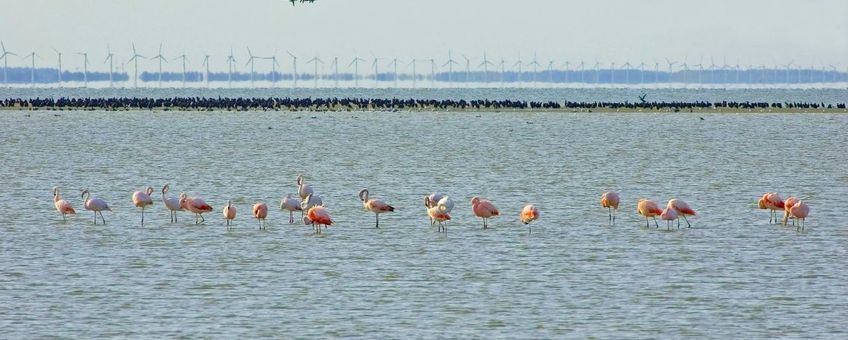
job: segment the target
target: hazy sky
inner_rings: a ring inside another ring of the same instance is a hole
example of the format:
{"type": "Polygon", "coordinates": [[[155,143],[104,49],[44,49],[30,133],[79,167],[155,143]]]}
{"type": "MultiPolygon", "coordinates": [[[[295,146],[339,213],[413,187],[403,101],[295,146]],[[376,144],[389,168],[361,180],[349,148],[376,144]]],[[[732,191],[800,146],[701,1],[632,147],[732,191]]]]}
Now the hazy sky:
{"type": "MultiPolygon", "coordinates": [[[[841,70],[848,66],[848,0],[652,0],[636,1],[614,0],[576,1],[554,0],[517,1],[469,0],[318,0],[313,4],[299,4],[295,7],[283,0],[210,1],[206,0],[4,0],[0,9],[0,38],[10,50],[23,54],[34,50],[43,56],[39,64],[55,63],[51,45],[65,52],[89,51],[94,69],[102,69],[108,42],[121,60],[129,58],[131,41],[145,57],[154,55],[160,41],[164,43],[165,56],[171,59],[185,50],[198,68],[203,53],[212,54],[215,69],[226,68],[223,59],[232,45],[242,66],[248,45],[257,55],[271,55],[275,50],[281,59],[287,49],[307,60],[317,53],[326,60],[336,55],[348,60],[356,54],[369,59],[372,52],[380,57],[445,59],[450,48],[457,60],[464,54],[479,62],[484,49],[492,60],[506,59],[511,64],[521,52],[522,59],[529,60],[537,52],[540,63],[584,60],[592,64],[596,58],[605,65],[612,61],[618,64],[661,61],[668,57],[674,60],[688,59],[690,66],[702,60],[706,66],[712,56],[717,64],[763,64],[837,65],[841,70]]],[[[80,57],[66,54],[65,63],[71,69],[80,57]]],[[[141,67],[150,70],[155,62],[150,61],[141,67]]],[[[12,59],[13,64],[27,62],[12,59]]],[[[287,68],[288,59],[280,62],[287,68]]]]}

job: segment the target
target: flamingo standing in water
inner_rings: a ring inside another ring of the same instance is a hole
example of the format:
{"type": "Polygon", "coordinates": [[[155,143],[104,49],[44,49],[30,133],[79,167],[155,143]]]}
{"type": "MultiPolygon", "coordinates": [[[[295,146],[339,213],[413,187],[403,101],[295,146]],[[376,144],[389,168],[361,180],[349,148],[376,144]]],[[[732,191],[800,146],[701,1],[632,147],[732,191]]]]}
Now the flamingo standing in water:
{"type": "Polygon", "coordinates": [[[776,210],[785,210],[785,204],[782,198],[776,192],[770,192],[763,195],[758,202],[759,209],[766,209],[770,210],[770,219],[769,223],[777,223],[777,215],[776,210]]]}
{"type": "MultiPolygon", "coordinates": [[[[446,231],[446,221],[451,219],[448,209],[444,202],[440,200],[439,203],[434,206],[428,208],[427,212],[432,224],[438,223],[439,227],[438,232],[446,231]]],[[[428,196],[425,200],[429,200],[428,196]]]]}
{"type": "Polygon", "coordinates": [[[323,206],[323,201],[321,197],[320,196],[313,193],[310,193],[300,204],[302,212],[306,212],[311,208],[315,206],[323,206]]]}
{"type": "MultiPolygon", "coordinates": [[[[445,197],[444,194],[440,193],[433,193],[425,197],[424,201],[424,205],[428,212],[428,216],[431,208],[433,208],[437,206],[439,201],[444,197],[445,197]]],[[[431,218],[430,217],[430,221],[431,225],[435,224],[437,222],[431,218]]]]}
{"type": "Polygon", "coordinates": [[[209,205],[201,198],[193,197],[188,197],[184,192],[180,194],[180,206],[184,209],[191,211],[189,212],[195,213],[195,224],[199,224],[205,222],[205,220],[202,215],[204,213],[212,212],[213,208],[209,205]],[[198,221],[198,217],[201,219],[198,221]]]}
{"type": "Polygon", "coordinates": [[[146,206],[154,204],[151,196],[153,192],[153,188],[149,186],[143,191],[135,191],[132,195],[132,201],[135,207],[142,209],[141,218],[141,224],[143,227],[144,219],[144,211],[146,206]]]}
{"type": "Polygon", "coordinates": [[[70,202],[61,198],[60,196],[59,187],[55,186],[53,189],[53,195],[54,205],[56,209],[62,216],[64,221],[66,222],[66,214],[74,215],[75,211],[70,202]]]}
{"type": "Polygon", "coordinates": [[[619,194],[615,192],[603,192],[601,199],[601,204],[603,208],[608,208],[609,218],[608,224],[615,225],[615,212],[618,209],[620,200],[619,194]]]}
{"type": "Polygon", "coordinates": [[[662,210],[659,209],[656,203],[650,200],[644,199],[640,199],[637,204],[637,212],[641,215],[645,216],[646,220],[646,228],[649,228],[648,218],[653,218],[655,223],[656,228],[658,228],[658,224],[656,221],[656,216],[662,215],[662,210]]]}
{"type": "MultiPolygon", "coordinates": [[[[799,201],[796,197],[792,196],[789,196],[784,202],[784,212],[783,225],[786,226],[788,222],[788,219],[793,216],[791,216],[790,209],[799,201]]],[[[794,227],[796,221],[793,217],[793,225],[794,227]]]]}
{"type": "Polygon", "coordinates": [[[381,199],[369,199],[369,193],[368,189],[362,189],[359,193],[359,198],[360,198],[364,208],[369,211],[375,213],[376,221],[375,227],[379,229],[379,216],[381,213],[392,212],[394,211],[394,207],[390,205],[381,199]]]}
{"type": "Polygon", "coordinates": [[[483,229],[488,229],[488,219],[492,217],[499,216],[499,210],[495,207],[491,201],[475,196],[471,199],[472,211],[474,215],[483,219],[483,229]]]}
{"type": "Polygon", "coordinates": [[[169,189],[169,184],[165,184],[161,190],[162,194],[162,200],[165,205],[169,211],[170,217],[170,222],[174,223],[177,222],[177,212],[185,210],[180,206],[180,200],[176,197],[167,197],[165,196],[169,189]]]}
{"type": "Polygon", "coordinates": [[[236,217],[237,210],[235,206],[232,206],[231,201],[232,200],[228,200],[226,205],[222,208],[222,213],[226,221],[227,229],[228,229],[232,228],[230,227],[232,222],[236,217]]]}
{"type": "Polygon", "coordinates": [[[290,212],[290,216],[289,223],[292,224],[294,223],[294,219],[293,215],[294,211],[302,211],[302,209],[299,201],[291,196],[291,194],[287,194],[287,196],[281,200],[280,207],[281,210],[286,210],[290,212]]]}
{"type": "Polygon", "coordinates": [[[531,231],[531,227],[529,225],[529,223],[538,219],[540,214],[538,208],[531,204],[527,204],[522,210],[520,214],[520,218],[523,223],[528,226],[528,233],[532,232],[531,231]]]}
{"type": "Polygon", "coordinates": [[[96,220],[98,213],[99,213],[104,225],[105,225],[105,219],[102,214],[102,211],[112,211],[111,209],[105,201],[99,198],[92,198],[90,193],[88,189],[82,190],[81,196],[84,201],[84,209],[94,212],[94,223],[96,226],[96,220]]]}
{"type": "Polygon", "coordinates": [[[805,230],[805,220],[809,215],[810,210],[809,206],[805,203],[800,200],[790,208],[790,213],[795,219],[799,220],[797,225],[796,230],[805,230]]]}
{"type": "Polygon", "coordinates": [[[298,194],[301,199],[304,200],[311,194],[314,192],[312,187],[308,184],[306,184],[303,175],[299,175],[296,179],[296,180],[298,187],[298,194]]]}
{"type": "Polygon", "coordinates": [[[660,219],[667,221],[667,230],[670,230],[671,225],[672,225],[674,220],[678,220],[678,224],[679,226],[679,221],[678,212],[670,205],[663,209],[660,215],[660,219]]]}
{"type": "Polygon", "coordinates": [[[254,217],[260,221],[260,230],[266,229],[265,222],[268,212],[268,208],[266,204],[260,202],[254,204],[252,211],[254,217]]]}
{"type": "Polygon", "coordinates": [[[334,223],[331,218],[327,209],[322,206],[318,205],[309,209],[303,219],[305,224],[310,224],[316,229],[316,233],[320,234],[322,233],[321,228],[323,226],[328,227],[334,223]]]}
{"type": "Polygon", "coordinates": [[[691,228],[691,225],[686,217],[687,215],[694,216],[697,214],[685,201],[678,199],[672,199],[667,202],[667,207],[674,209],[677,213],[678,217],[677,218],[678,230],[680,226],[679,221],[679,217],[683,217],[687,224],[687,227],[691,228]]]}

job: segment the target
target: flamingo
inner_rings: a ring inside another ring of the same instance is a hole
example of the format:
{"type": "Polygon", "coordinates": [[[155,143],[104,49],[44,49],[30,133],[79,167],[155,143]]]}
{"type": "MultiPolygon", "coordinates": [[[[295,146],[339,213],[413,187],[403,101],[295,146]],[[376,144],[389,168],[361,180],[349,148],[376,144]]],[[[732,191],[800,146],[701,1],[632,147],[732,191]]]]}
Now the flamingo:
{"type": "Polygon", "coordinates": [[[658,225],[656,221],[656,216],[662,215],[662,210],[659,209],[656,203],[650,200],[644,199],[640,199],[637,204],[637,212],[641,215],[645,216],[646,220],[646,228],[649,227],[648,218],[653,218],[655,223],[656,228],[658,228],[658,225]]]}
{"type": "Polygon", "coordinates": [[[260,221],[260,230],[266,229],[265,224],[265,220],[267,216],[268,212],[268,206],[264,203],[260,202],[254,204],[252,211],[254,217],[260,221]]]}
{"type": "Polygon", "coordinates": [[[104,225],[105,225],[105,220],[102,214],[102,211],[112,211],[111,209],[105,201],[99,198],[91,198],[91,195],[88,189],[82,190],[81,196],[84,201],[84,209],[94,212],[94,223],[96,226],[96,218],[99,213],[104,225]]]}
{"type": "MultiPolygon", "coordinates": [[[[789,196],[784,202],[784,212],[783,225],[786,226],[789,218],[791,217],[790,209],[799,201],[796,197],[792,196],[789,196]]],[[[793,217],[793,227],[795,224],[795,220],[793,217]]]]}
{"type": "Polygon", "coordinates": [[[169,189],[169,184],[165,184],[161,190],[162,194],[162,200],[165,205],[169,211],[170,217],[170,221],[173,223],[177,222],[177,212],[185,210],[180,206],[180,200],[176,197],[167,197],[165,196],[169,189]]]}
{"type": "Polygon", "coordinates": [[[328,211],[324,206],[316,205],[308,210],[304,219],[305,224],[312,224],[316,229],[316,233],[321,234],[321,225],[328,227],[334,223],[331,218],[328,211]]]}
{"type": "Polygon", "coordinates": [[[53,195],[54,205],[56,209],[62,216],[65,223],[66,221],[66,214],[74,215],[75,211],[70,202],[61,198],[58,185],[53,188],[53,195]]]}
{"type": "Polygon", "coordinates": [[[227,229],[231,229],[230,228],[232,222],[236,217],[237,210],[235,206],[232,206],[231,201],[232,200],[228,200],[226,205],[222,208],[222,213],[226,221],[227,229]]]}
{"type": "Polygon", "coordinates": [[[483,229],[488,229],[488,219],[495,216],[499,216],[499,212],[497,208],[493,205],[491,201],[475,196],[471,199],[472,211],[474,215],[483,219],[483,229]]]}
{"type": "Polygon", "coordinates": [[[667,221],[667,230],[669,230],[673,220],[678,220],[678,224],[679,223],[679,219],[677,210],[673,207],[670,205],[663,209],[660,215],[661,219],[667,221]]]}
{"type": "Polygon", "coordinates": [[[528,226],[528,233],[532,232],[531,231],[531,227],[529,225],[529,223],[538,219],[540,214],[539,210],[535,206],[531,204],[527,204],[522,210],[520,214],[520,218],[523,223],[528,226]]]}
{"type": "Polygon", "coordinates": [[[615,226],[615,212],[618,209],[620,200],[619,194],[615,192],[603,192],[601,199],[601,204],[603,208],[608,208],[609,218],[609,223],[615,226]]]}
{"type": "Polygon", "coordinates": [[[364,209],[375,213],[376,221],[375,227],[379,229],[379,214],[394,211],[394,207],[390,205],[381,199],[369,199],[369,193],[368,189],[362,189],[359,193],[359,198],[361,199],[364,209]]]}
{"type": "Polygon", "coordinates": [[[799,199],[798,202],[793,205],[790,209],[790,213],[795,219],[799,220],[796,230],[805,230],[805,220],[809,215],[810,209],[808,205],[799,199]]]}
{"type": "Polygon", "coordinates": [[[292,224],[294,223],[293,211],[301,211],[303,210],[298,200],[292,197],[291,198],[291,194],[287,194],[287,196],[281,200],[280,207],[281,210],[286,210],[290,212],[290,216],[289,223],[292,224]]]}
{"type": "Polygon", "coordinates": [[[144,211],[146,206],[154,204],[153,203],[151,196],[154,190],[152,187],[148,186],[144,191],[135,191],[132,195],[132,201],[135,207],[142,209],[141,218],[141,224],[143,227],[144,219],[144,211]]]}
{"type": "Polygon", "coordinates": [[[298,194],[302,200],[305,200],[309,195],[313,193],[313,189],[310,184],[306,184],[303,175],[299,175],[296,179],[296,180],[298,187],[298,194]]]}
{"type": "Polygon", "coordinates": [[[766,209],[770,210],[770,219],[769,223],[773,223],[771,222],[777,223],[777,217],[776,210],[785,210],[785,204],[782,198],[777,193],[773,192],[769,192],[764,194],[758,202],[759,209],[766,209]]]}
{"type": "MultiPolygon", "coordinates": [[[[439,201],[444,197],[444,194],[440,193],[433,193],[425,197],[424,202],[425,207],[428,211],[428,216],[429,214],[429,210],[432,208],[437,206],[439,201]]],[[[430,217],[430,221],[431,225],[435,224],[437,222],[431,218],[430,217]]]]}
{"type": "Polygon", "coordinates": [[[442,205],[445,207],[445,211],[446,213],[450,213],[454,207],[454,202],[449,196],[445,196],[439,200],[437,204],[438,205],[442,205]]]}
{"type": "Polygon", "coordinates": [[[213,208],[209,205],[201,198],[189,197],[184,192],[180,194],[180,206],[184,209],[186,209],[195,214],[195,224],[199,224],[205,222],[205,220],[202,215],[203,213],[212,212],[213,208]],[[198,216],[201,219],[198,222],[198,216]]]}
{"type": "Polygon", "coordinates": [[[686,217],[688,215],[695,216],[696,212],[692,209],[690,207],[685,201],[678,199],[672,199],[667,202],[667,207],[672,208],[677,212],[678,218],[677,216],[678,222],[678,230],[679,228],[679,217],[683,217],[687,224],[687,227],[691,228],[691,225],[686,217]]]}
{"type": "Polygon", "coordinates": [[[450,220],[451,218],[446,206],[440,201],[440,203],[432,207],[428,208],[427,212],[432,224],[439,223],[439,232],[444,231],[446,232],[446,221],[450,220]]]}
{"type": "Polygon", "coordinates": [[[302,212],[306,212],[311,208],[315,206],[323,206],[323,201],[321,197],[320,196],[313,193],[310,193],[300,204],[302,212]]]}

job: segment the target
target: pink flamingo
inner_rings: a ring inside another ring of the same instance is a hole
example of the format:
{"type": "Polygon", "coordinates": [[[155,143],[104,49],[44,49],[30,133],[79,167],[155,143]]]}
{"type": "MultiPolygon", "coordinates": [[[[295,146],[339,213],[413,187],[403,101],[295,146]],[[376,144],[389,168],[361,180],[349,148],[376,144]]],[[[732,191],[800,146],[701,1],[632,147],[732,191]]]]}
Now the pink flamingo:
{"type": "Polygon", "coordinates": [[[325,207],[319,205],[313,207],[308,210],[304,219],[305,224],[312,224],[318,234],[322,233],[321,228],[322,225],[328,227],[334,223],[331,218],[329,212],[325,207]]]}
{"type": "Polygon", "coordinates": [[[685,201],[678,199],[672,199],[667,202],[667,207],[673,209],[677,212],[678,218],[678,230],[680,226],[679,221],[679,217],[683,217],[686,222],[688,227],[691,228],[691,225],[686,217],[687,215],[694,216],[697,214],[685,201]]]}
{"type": "Polygon", "coordinates": [[[163,202],[169,211],[170,213],[170,222],[174,223],[177,222],[177,211],[183,211],[183,209],[180,205],[180,200],[176,197],[167,197],[165,196],[169,189],[169,184],[165,184],[161,190],[162,194],[162,198],[163,202]]]}
{"type": "Polygon", "coordinates": [[[141,218],[141,224],[143,227],[144,219],[144,211],[146,206],[154,204],[151,196],[153,192],[153,187],[148,186],[145,191],[135,191],[132,195],[132,201],[135,207],[142,209],[141,218]]]}
{"type": "MultiPolygon", "coordinates": [[[[436,205],[428,208],[427,211],[429,217],[432,222],[431,225],[437,223],[438,223],[439,227],[439,232],[443,231],[446,232],[446,221],[449,221],[451,218],[447,207],[444,202],[440,201],[441,202],[436,205]]],[[[425,198],[426,201],[430,198],[425,198]]]]}
{"type": "Polygon", "coordinates": [[[520,214],[520,218],[523,223],[528,226],[528,233],[532,232],[531,231],[531,227],[529,225],[529,223],[538,219],[540,214],[539,210],[533,204],[527,204],[522,210],[520,214]]]}
{"type": "Polygon", "coordinates": [[[362,189],[359,193],[359,197],[361,200],[364,208],[369,211],[375,213],[376,221],[375,227],[379,229],[379,215],[382,213],[392,212],[395,210],[394,207],[388,204],[382,199],[369,199],[369,193],[368,189],[362,189]]]}
{"type": "Polygon", "coordinates": [[[769,223],[777,223],[777,215],[776,210],[785,210],[785,204],[782,198],[777,193],[773,192],[769,192],[764,194],[758,202],[759,209],[766,209],[770,210],[770,219],[769,223]]]}
{"type": "MultiPolygon", "coordinates": [[[[424,207],[428,210],[428,214],[429,216],[429,211],[431,208],[436,207],[438,203],[444,196],[442,193],[433,193],[425,197],[424,202],[424,207]]],[[[437,222],[431,218],[430,217],[430,221],[431,225],[435,224],[437,222]]]]}
{"type": "Polygon", "coordinates": [[[99,213],[104,225],[105,225],[105,219],[102,214],[102,211],[112,211],[111,209],[105,201],[99,198],[91,198],[91,193],[86,189],[82,191],[81,196],[84,201],[84,209],[94,212],[94,223],[96,226],[96,218],[99,213]]]}
{"type": "Polygon", "coordinates": [[[62,216],[65,223],[66,221],[66,214],[74,215],[75,211],[70,202],[61,198],[60,196],[59,187],[55,186],[53,189],[53,195],[54,205],[56,209],[62,216]]]}
{"type": "Polygon", "coordinates": [[[294,223],[294,217],[293,213],[296,211],[303,211],[299,201],[295,198],[291,197],[291,194],[287,194],[287,196],[281,200],[280,207],[281,210],[286,210],[290,212],[290,216],[289,223],[292,224],[294,223]]]}
{"type": "Polygon", "coordinates": [[[656,203],[650,200],[644,199],[640,199],[637,204],[637,212],[641,215],[645,216],[646,220],[646,228],[649,228],[648,218],[653,218],[655,223],[656,228],[658,228],[658,224],[656,220],[656,216],[662,215],[662,210],[659,209],[656,203]]]}
{"type": "Polygon", "coordinates": [[[810,210],[809,206],[805,203],[800,200],[790,208],[790,213],[795,219],[799,220],[796,230],[805,230],[805,220],[809,215],[810,210]]]}
{"type": "Polygon", "coordinates": [[[212,212],[213,208],[209,205],[201,198],[193,197],[188,197],[184,192],[180,194],[180,206],[184,209],[188,210],[193,213],[195,213],[196,218],[195,220],[195,224],[199,224],[205,222],[205,220],[202,215],[204,213],[212,212]],[[198,216],[200,219],[198,222],[198,216]]]}
{"type": "Polygon", "coordinates": [[[601,199],[601,204],[603,208],[608,208],[609,214],[609,224],[615,225],[615,212],[618,209],[620,200],[619,194],[615,192],[603,192],[601,199]]]}
{"type": "MultiPolygon", "coordinates": [[[[784,202],[784,212],[783,225],[786,226],[788,222],[788,220],[791,216],[790,209],[799,201],[796,197],[792,196],[789,196],[784,202]]],[[[793,217],[793,225],[794,227],[796,221],[793,217]]]]}
{"type": "Polygon", "coordinates": [[[231,205],[231,200],[228,200],[226,205],[222,208],[222,213],[226,221],[227,229],[231,229],[230,228],[232,222],[236,217],[237,211],[236,207],[231,205]]]}
{"type": "Polygon", "coordinates": [[[260,230],[266,229],[265,222],[268,212],[268,208],[266,204],[260,202],[254,204],[252,211],[254,217],[260,221],[260,230]]]}
{"type": "Polygon", "coordinates": [[[471,199],[472,211],[474,215],[483,219],[483,229],[488,229],[488,219],[492,217],[499,216],[499,210],[495,207],[491,201],[475,196],[471,199]]]}
{"type": "Polygon", "coordinates": [[[299,175],[296,179],[296,180],[298,187],[298,194],[302,200],[305,200],[309,195],[313,193],[313,189],[312,189],[311,185],[305,183],[305,179],[304,179],[303,175],[299,175]]]}
{"type": "Polygon", "coordinates": [[[679,220],[678,213],[673,207],[669,205],[661,212],[660,217],[663,220],[667,221],[667,230],[669,230],[673,220],[678,220],[678,224],[679,224],[679,220]]]}

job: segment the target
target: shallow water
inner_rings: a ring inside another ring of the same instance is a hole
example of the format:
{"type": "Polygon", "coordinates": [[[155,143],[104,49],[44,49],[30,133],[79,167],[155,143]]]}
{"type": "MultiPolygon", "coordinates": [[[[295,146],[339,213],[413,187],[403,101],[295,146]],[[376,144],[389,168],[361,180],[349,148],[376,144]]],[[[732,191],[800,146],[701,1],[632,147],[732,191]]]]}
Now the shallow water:
{"type": "Polygon", "coordinates": [[[53,335],[72,337],[334,337],[338,336],[551,338],[556,337],[845,337],[848,317],[848,235],[840,198],[848,194],[846,151],[848,116],[825,114],[726,114],[704,115],[679,114],[457,113],[112,112],[23,112],[5,112],[0,134],[2,224],[0,281],[0,331],[6,339],[53,335]],[[281,196],[296,192],[295,177],[302,173],[322,196],[337,223],[318,237],[307,226],[287,224],[288,215],[276,209],[281,196]],[[674,196],[686,200],[699,212],[691,229],[648,228],[635,212],[635,201],[642,196],[663,203],[674,196]],[[802,197],[813,208],[805,232],[768,224],[768,212],[756,209],[756,198],[767,190],[802,197]],[[199,227],[187,212],[180,215],[180,223],[170,224],[157,190],[169,182],[173,191],[202,196],[216,208],[199,227]],[[449,194],[458,202],[446,235],[429,226],[422,204],[423,194],[438,190],[449,194]],[[374,216],[362,210],[355,194],[366,186],[398,208],[381,219],[381,229],[373,228],[374,216]],[[107,226],[94,226],[78,195],[81,187],[108,201],[115,212],[105,214],[107,226]],[[502,212],[488,231],[471,215],[469,200],[475,194],[492,199],[502,212]],[[619,190],[624,198],[616,227],[607,226],[607,211],[598,206],[599,194],[608,189],[619,190]],[[130,202],[131,191],[154,185],[157,199],[141,228],[139,211],[130,202]],[[57,184],[79,212],[65,223],[52,207],[50,189],[57,184]],[[271,205],[268,231],[259,231],[249,207],[258,199],[271,205]],[[519,209],[529,201],[541,208],[541,219],[529,230],[518,222],[519,209]],[[227,232],[219,210],[229,198],[239,210],[234,230],[227,232]]]}

